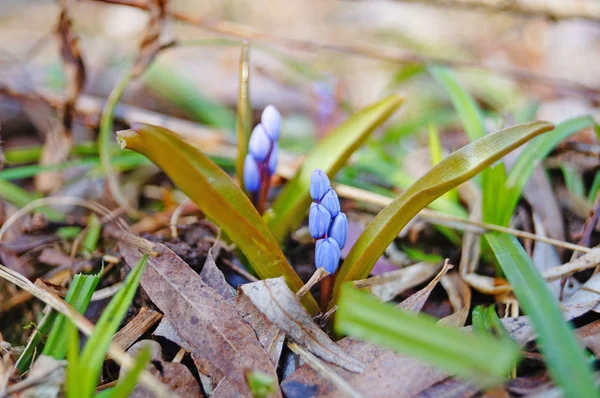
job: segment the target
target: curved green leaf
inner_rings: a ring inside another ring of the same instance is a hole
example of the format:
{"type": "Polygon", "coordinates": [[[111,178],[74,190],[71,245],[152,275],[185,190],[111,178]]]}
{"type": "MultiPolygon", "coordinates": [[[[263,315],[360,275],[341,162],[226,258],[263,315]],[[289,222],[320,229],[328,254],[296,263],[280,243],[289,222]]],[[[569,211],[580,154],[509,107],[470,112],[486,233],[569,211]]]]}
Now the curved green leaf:
{"type": "Polygon", "coordinates": [[[570,326],[565,322],[559,303],[552,294],[542,277],[521,245],[514,236],[504,234],[494,233],[485,235],[519,302],[528,315],[537,333],[538,346],[543,355],[549,371],[555,381],[563,390],[565,397],[598,397],[598,392],[594,373],[587,363],[583,346],[579,344],[570,326]]]}
{"type": "Polygon", "coordinates": [[[403,98],[397,95],[392,95],[387,98],[356,113],[322,140],[307,157],[293,179],[287,183],[270,210],[265,213],[264,217],[269,227],[279,242],[283,241],[289,231],[300,223],[308,210],[311,200],[309,194],[310,177],[313,170],[319,168],[326,172],[330,178],[334,177],[354,151],[360,147],[373,131],[377,127],[390,117],[403,101],[403,98]]]}
{"type": "Polygon", "coordinates": [[[362,279],[366,278],[377,260],[402,229],[417,213],[434,200],[452,188],[466,181],[508,153],[536,136],[552,129],[553,125],[546,122],[533,122],[502,130],[485,136],[456,151],[434,167],[426,174],[400,195],[389,205],[381,211],[367,227],[354,245],[340,269],[335,282],[333,304],[336,300],[341,284],[346,281],[362,279]]]}
{"type": "MultiPolygon", "coordinates": [[[[117,132],[122,148],[131,149],[144,155],[161,168],[188,197],[195,202],[208,217],[216,222],[245,255],[256,272],[263,279],[283,276],[292,290],[297,291],[304,284],[289,264],[271,232],[248,198],[226,173],[204,155],[201,151],[184,141],[176,134],[160,127],[143,124],[138,124],[133,129],[117,132]]],[[[308,294],[303,297],[303,303],[309,311],[316,312],[318,307],[312,296],[308,294]]]]}

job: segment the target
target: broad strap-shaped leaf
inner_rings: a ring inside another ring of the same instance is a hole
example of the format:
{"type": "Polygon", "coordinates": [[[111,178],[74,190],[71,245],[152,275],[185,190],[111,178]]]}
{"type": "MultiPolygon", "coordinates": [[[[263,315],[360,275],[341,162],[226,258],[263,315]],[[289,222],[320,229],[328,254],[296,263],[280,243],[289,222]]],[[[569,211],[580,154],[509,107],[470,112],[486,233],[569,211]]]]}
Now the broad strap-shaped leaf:
{"type": "Polygon", "coordinates": [[[520,355],[518,346],[512,340],[498,340],[488,335],[475,335],[464,333],[454,328],[437,324],[437,319],[428,315],[400,310],[391,305],[382,303],[368,294],[360,292],[347,283],[343,288],[335,321],[335,328],[338,333],[344,333],[352,337],[394,349],[399,352],[422,360],[470,381],[479,386],[489,386],[501,382],[520,355]]]}
{"type": "Polygon", "coordinates": [[[565,321],[558,302],[553,295],[522,246],[514,236],[504,234],[494,233],[485,235],[505,275],[510,283],[519,302],[529,317],[538,336],[537,338],[539,349],[543,354],[549,371],[557,385],[562,388],[565,397],[598,397],[598,391],[594,374],[588,365],[583,346],[578,343],[572,329],[565,321]]]}
{"type": "Polygon", "coordinates": [[[534,122],[509,128],[485,136],[456,151],[434,167],[399,196],[378,214],[362,233],[346,258],[339,271],[334,289],[334,297],[331,303],[335,303],[342,282],[366,278],[377,260],[392,241],[409,221],[431,202],[446,192],[471,178],[488,166],[527,141],[553,128],[552,124],[545,122],[534,122]]]}
{"type": "Polygon", "coordinates": [[[278,241],[282,242],[290,230],[299,225],[307,212],[311,202],[309,194],[310,177],[313,170],[319,168],[326,172],[329,177],[333,178],[346,162],[353,152],[358,149],[375,129],[391,116],[404,100],[401,96],[393,95],[360,111],[352,116],[322,140],[306,158],[293,179],[289,181],[273,204],[272,209],[264,214],[264,218],[278,241]]]}
{"type": "MultiPolygon", "coordinates": [[[[131,149],[144,155],[162,169],[187,196],[197,204],[201,210],[221,228],[246,256],[252,266],[261,279],[283,276],[287,283],[293,291],[297,291],[304,284],[289,264],[271,232],[248,198],[229,176],[198,149],[189,144],[176,134],[163,128],[139,123],[134,129],[118,132],[119,139],[123,148],[131,149]]],[[[303,303],[311,313],[317,312],[318,307],[312,296],[308,294],[304,296],[303,303]]]]}

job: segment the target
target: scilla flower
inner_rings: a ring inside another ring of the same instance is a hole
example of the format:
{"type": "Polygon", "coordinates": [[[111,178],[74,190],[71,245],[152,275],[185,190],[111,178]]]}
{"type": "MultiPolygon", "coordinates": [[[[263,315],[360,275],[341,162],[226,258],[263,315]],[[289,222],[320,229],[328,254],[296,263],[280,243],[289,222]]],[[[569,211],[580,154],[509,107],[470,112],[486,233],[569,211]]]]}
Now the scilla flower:
{"type": "Polygon", "coordinates": [[[261,117],[261,122],[254,128],[249,141],[249,150],[244,163],[244,184],[247,191],[253,193],[257,193],[262,189],[268,189],[270,178],[274,173],[277,165],[278,147],[278,140],[280,135],[281,115],[273,105],[269,105],[264,110],[261,117]]]}
{"type": "Polygon", "coordinates": [[[346,242],[348,225],[346,215],[340,211],[340,205],[338,197],[333,188],[331,188],[329,179],[325,173],[319,169],[315,169],[311,175],[310,188],[310,193],[313,200],[309,214],[309,230],[313,238],[317,239],[315,255],[315,263],[317,268],[323,268],[332,275],[337,269],[340,258],[340,250],[344,247],[346,242]]]}

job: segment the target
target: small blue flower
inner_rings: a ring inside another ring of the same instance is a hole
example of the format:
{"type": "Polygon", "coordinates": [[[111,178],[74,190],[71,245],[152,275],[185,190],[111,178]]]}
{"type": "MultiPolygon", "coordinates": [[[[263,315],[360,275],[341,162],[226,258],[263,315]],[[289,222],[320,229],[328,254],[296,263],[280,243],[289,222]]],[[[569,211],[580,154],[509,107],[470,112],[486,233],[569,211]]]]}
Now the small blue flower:
{"type": "Polygon", "coordinates": [[[269,159],[268,164],[268,169],[269,175],[273,175],[275,173],[277,165],[278,159],[279,145],[276,143],[274,143],[269,159]]]}
{"type": "Polygon", "coordinates": [[[337,216],[340,211],[340,203],[337,195],[333,188],[329,188],[329,189],[321,199],[321,203],[330,213],[332,218],[337,216]]]}
{"type": "Polygon", "coordinates": [[[332,221],[328,232],[328,236],[334,239],[339,245],[340,249],[344,248],[346,242],[348,230],[348,224],[346,215],[341,211],[332,221]]]}
{"type": "Polygon", "coordinates": [[[282,120],[281,115],[275,106],[269,104],[263,111],[261,118],[261,122],[270,138],[274,141],[278,140],[280,135],[281,121],[282,120]]]}
{"type": "Polygon", "coordinates": [[[256,161],[252,155],[248,154],[245,159],[244,164],[244,181],[245,187],[248,192],[257,192],[260,186],[260,172],[259,167],[256,161]]]}
{"type": "Polygon", "coordinates": [[[331,216],[329,212],[322,204],[312,203],[310,208],[309,215],[309,230],[312,237],[316,239],[321,238],[326,234],[330,224],[331,220],[331,216]]]}
{"type": "Polygon", "coordinates": [[[321,201],[326,192],[330,189],[330,181],[328,177],[325,172],[320,169],[315,169],[312,173],[310,181],[310,194],[313,200],[317,201],[321,201]]]}
{"type": "Polygon", "coordinates": [[[337,269],[339,264],[340,256],[340,248],[338,244],[333,238],[327,238],[318,240],[316,244],[315,259],[315,264],[317,268],[323,268],[332,275],[337,269]]]}
{"type": "Polygon", "coordinates": [[[270,138],[265,131],[262,125],[258,124],[254,129],[250,138],[249,143],[249,153],[254,157],[256,161],[260,162],[264,161],[267,157],[271,149],[272,143],[270,138]]]}

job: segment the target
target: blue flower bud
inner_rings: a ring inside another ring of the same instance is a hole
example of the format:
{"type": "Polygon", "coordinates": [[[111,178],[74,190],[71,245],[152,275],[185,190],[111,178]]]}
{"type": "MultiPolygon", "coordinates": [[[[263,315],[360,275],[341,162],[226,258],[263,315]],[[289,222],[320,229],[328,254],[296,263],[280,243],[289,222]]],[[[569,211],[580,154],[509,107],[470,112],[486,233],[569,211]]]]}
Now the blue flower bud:
{"type": "Polygon", "coordinates": [[[332,275],[337,269],[339,264],[340,256],[340,249],[338,244],[333,238],[327,238],[318,240],[316,244],[315,259],[315,264],[317,268],[323,268],[332,275]]]}
{"type": "Polygon", "coordinates": [[[312,237],[316,239],[320,238],[326,235],[331,220],[331,216],[325,207],[320,204],[312,203],[310,208],[309,215],[309,230],[312,237]]]}
{"type": "Polygon", "coordinates": [[[313,200],[317,201],[321,201],[321,200],[330,187],[330,182],[328,177],[325,172],[320,169],[315,169],[312,173],[310,181],[310,194],[313,200]]]}
{"type": "Polygon", "coordinates": [[[346,242],[348,230],[348,224],[346,215],[341,211],[332,221],[328,232],[328,236],[334,239],[339,245],[340,249],[344,248],[346,242]]]}
{"type": "Polygon", "coordinates": [[[258,124],[254,129],[251,135],[249,142],[249,152],[257,161],[261,162],[265,160],[271,149],[272,141],[266,133],[262,125],[258,124]]]}
{"type": "Polygon", "coordinates": [[[268,162],[268,171],[269,175],[273,175],[275,172],[277,165],[278,159],[278,155],[279,147],[277,143],[274,143],[271,152],[268,162]]]}
{"type": "Polygon", "coordinates": [[[340,205],[338,197],[335,191],[331,187],[321,199],[321,203],[329,212],[332,218],[338,215],[340,211],[340,205]]]}
{"type": "Polygon", "coordinates": [[[264,110],[261,116],[261,122],[266,132],[273,141],[277,141],[279,139],[280,135],[281,121],[282,119],[280,114],[276,107],[272,105],[268,105],[264,110]]]}
{"type": "Polygon", "coordinates": [[[259,190],[260,184],[260,171],[257,162],[251,154],[248,154],[245,159],[244,164],[244,172],[243,170],[244,177],[244,183],[245,187],[248,192],[255,192],[259,190]]]}

